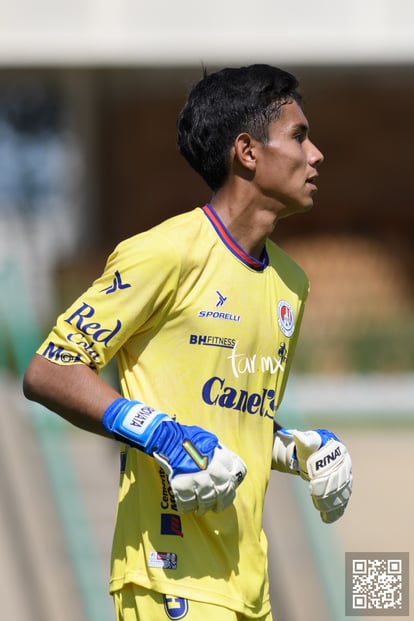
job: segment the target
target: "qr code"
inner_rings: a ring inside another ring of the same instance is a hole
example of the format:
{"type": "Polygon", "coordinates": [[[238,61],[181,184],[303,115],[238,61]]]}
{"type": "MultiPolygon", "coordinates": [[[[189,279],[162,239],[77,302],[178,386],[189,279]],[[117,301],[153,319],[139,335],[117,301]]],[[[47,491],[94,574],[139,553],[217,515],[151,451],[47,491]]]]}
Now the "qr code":
{"type": "Polygon", "coordinates": [[[409,614],[408,574],[409,570],[409,553],[346,553],[346,615],[405,616],[409,614]]]}

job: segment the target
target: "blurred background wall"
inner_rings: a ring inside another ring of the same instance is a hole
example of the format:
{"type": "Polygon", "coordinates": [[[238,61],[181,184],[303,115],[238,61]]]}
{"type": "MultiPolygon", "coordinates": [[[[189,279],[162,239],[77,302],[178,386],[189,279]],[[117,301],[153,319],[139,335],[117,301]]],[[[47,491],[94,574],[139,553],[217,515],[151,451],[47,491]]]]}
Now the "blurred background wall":
{"type": "MultiPolygon", "coordinates": [[[[201,75],[201,67],[137,67],[109,68],[28,68],[0,70],[0,106],[1,124],[0,217],[3,222],[3,254],[14,253],[30,272],[30,285],[42,321],[48,325],[59,303],[62,307],[102,269],[105,256],[119,240],[156,223],[168,215],[200,205],[210,198],[209,190],[180,157],[175,148],[175,121],[189,85],[201,75]],[[17,238],[6,233],[12,226],[17,238]]],[[[413,68],[409,65],[299,66],[283,63],[300,78],[305,98],[305,111],[311,123],[312,138],[325,154],[316,206],[311,213],[285,221],[275,231],[274,238],[300,262],[311,277],[312,293],[308,306],[297,362],[298,372],[403,371],[413,367],[413,353],[407,346],[407,334],[413,335],[412,311],[413,299],[413,197],[410,117],[414,102],[413,68]]],[[[269,54],[269,62],[278,62],[277,53],[269,54]]]]}
{"type": "MultiPolygon", "coordinates": [[[[311,124],[311,137],[325,155],[315,207],[310,213],[280,223],[273,238],[306,269],[312,285],[291,383],[280,415],[282,422],[341,428],[360,471],[348,516],[327,534],[302,507],[289,483],[272,482],[269,504],[293,503],[286,525],[295,511],[301,516],[294,538],[283,547],[270,519],[272,587],[285,621],[308,619],[309,601],[315,609],[314,618],[339,620],[343,612],[342,552],[360,548],[412,549],[409,505],[392,526],[387,511],[375,511],[375,501],[384,509],[398,492],[379,455],[387,451],[391,427],[393,447],[412,439],[414,344],[413,281],[414,224],[413,145],[414,71],[414,5],[407,0],[328,1],[285,3],[258,0],[253,6],[246,2],[210,2],[208,6],[189,3],[110,1],[0,1],[0,393],[4,405],[3,426],[17,425],[2,436],[3,454],[13,455],[13,446],[26,446],[38,468],[29,468],[25,460],[4,459],[6,476],[2,484],[4,568],[20,595],[23,582],[32,586],[21,597],[17,621],[78,618],[84,621],[111,618],[110,603],[104,594],[116,492],[116,449],[40,415],[21,399],[20,380],[25,364],[57,315],[99,274],[108,253],[118,241],[161,221],[165,217],[204,204],[210,191],[175,151],[175,121],[190,85],[202,75],[202,65],[211,71],[224,66],[265,62],[281,66],[298,75],[305,98],[305,112],[311,124]],[[307,570],[308,593],[298,598],[293,586],[298,569],[292,562],[292,553],[307,570]],[[381,463],[375,480],[364,456],[381,463]],[[48,551],[40,565],[37,538],[48,551]],[[366,489],[378,491],[370,505],[366,503],[366,489]],[[56,449],[65,466],[55,473],[56,449]],[[327,548],[332,571],[324,569],[327,548]],[[82,531],[83,556],[77,548],[82,531]],[[334,586],[329,581],[329,573],[337,576],[334,586]]],[[[406,445],[398,471],[409,472],[411,452],[406,445]]]]}

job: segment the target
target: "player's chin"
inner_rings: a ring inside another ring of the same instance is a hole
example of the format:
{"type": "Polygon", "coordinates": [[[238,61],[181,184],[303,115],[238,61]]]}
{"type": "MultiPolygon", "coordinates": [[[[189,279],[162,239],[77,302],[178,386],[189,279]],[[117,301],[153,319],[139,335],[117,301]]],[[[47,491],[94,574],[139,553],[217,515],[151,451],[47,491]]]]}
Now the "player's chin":
{"type": "Polygon", "coordinates": [[[306,196],[299,204],[298,202],[298,208],[297,213],[306,213],[311,210],[314,204],[313,195],[313,193],[309,193],[311,194],[306,196]]]}
{"type": "Polygon", "coordinates": [[[290,206],[285,210],[278,215],[278,219],[283,219],[296,214],[307,213],[312,209],[313,205],[313,200],[308,200],[305,202],[299,203],[290,206]]]}

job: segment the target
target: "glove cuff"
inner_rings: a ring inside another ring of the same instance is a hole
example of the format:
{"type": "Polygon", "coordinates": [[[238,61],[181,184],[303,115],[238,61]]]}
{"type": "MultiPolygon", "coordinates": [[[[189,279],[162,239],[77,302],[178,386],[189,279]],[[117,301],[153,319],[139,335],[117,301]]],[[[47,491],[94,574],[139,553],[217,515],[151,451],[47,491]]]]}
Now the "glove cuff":
{"type": "Polygon", "coordinates": [[[299,468],[297,460],[293,433],[295,430],[280,428],[274,434],[274,438],[272,454],[272,469],[291,474],[299,474],[299,468]]]}
{"type": "Polygon", "coordinates": [[[168,415],[138,401],[131,401],[124,398],[119,398],[110,404],[103,414],[102,423],[106,431],[107,431],[117,439],[125,442],[142,450],[148,454],[152,454],[151,439],[154,432],[164,420],[171,420],[168,415]]]}

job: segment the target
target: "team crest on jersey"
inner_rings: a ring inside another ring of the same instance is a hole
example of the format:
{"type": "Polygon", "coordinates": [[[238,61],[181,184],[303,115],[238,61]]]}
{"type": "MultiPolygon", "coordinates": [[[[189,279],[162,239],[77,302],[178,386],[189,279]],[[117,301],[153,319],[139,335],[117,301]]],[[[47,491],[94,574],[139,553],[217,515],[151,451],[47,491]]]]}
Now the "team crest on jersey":
{"type": "Polygon", "coordinates": [[[168,618],[176,621],[182,619],[187,615],[188,611],[188,600],[184,598],[172,596],[165,595],[163,596],[164,602],[164,607],[166,614],[168,618]]]}
{"type": "Polygon", "coordinates": [[[281,300],[278,304],[278,324],[281,331],[286,337],[291,337],[294,331],[295,327],[295,322],[293,309],[291,305],[285,300],[281,300]]]}

